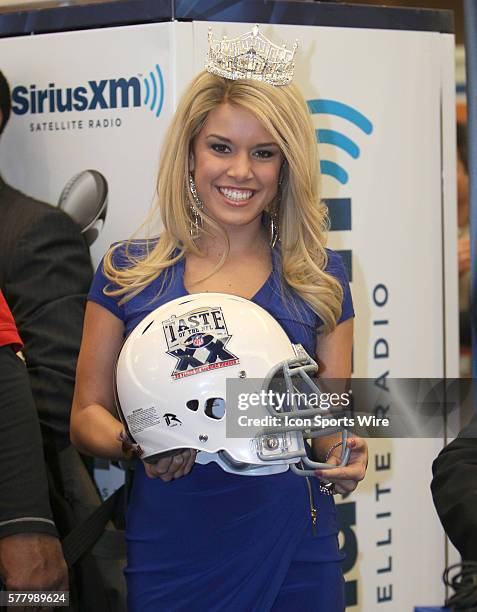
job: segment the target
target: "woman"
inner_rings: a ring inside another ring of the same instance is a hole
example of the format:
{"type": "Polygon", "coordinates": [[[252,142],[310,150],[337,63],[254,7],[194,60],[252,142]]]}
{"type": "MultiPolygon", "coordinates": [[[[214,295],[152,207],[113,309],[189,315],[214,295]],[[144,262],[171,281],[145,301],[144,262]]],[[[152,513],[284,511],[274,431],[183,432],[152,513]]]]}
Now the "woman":
{"type": "MultiPolygon", "coordinates": [[[[116,416],[113,394],[113,368],[123,339],[153,308],[188,293],[213,292],[229,293],[250,299],[268,310],[277,319],[293,342],[301,342],[312,354],[316,352],[322,377],[348,378],[351,372],[352,308],[346,277],[339,256],[324,249],[325,211],[319,204],[319,168],[314,133],[304,99],[294,85],[273,86],[259,72],[250,79],[223,78],[204,71],[196,78],[182,98],[165,141],[158,182],[159,211],[165,228],[159,239],[121,243],[111,248],[97,272],[87,309],[71,423],[72,442],[85,453],[116,459],[122,458],[121,425],[116,416]]],[[[138,461],[128,514],[128,585],[130,610],[199,610],[307,610],[332,612],[345,610],[333,498],[320,491],[318,479],[304,480],[291,472],[255,478],[227,473],[214,463],[194,466],[195,452],[188,449],[151,465],[138,461]],[[310,512],[310,500],[317,506],[316,531],[310,512]]],[[[351,452],[348,466],[327,471],[326,478],[340,492],[350,492],[364,476],[367,458],[366,443],[356,437],[347,442],[351,452]]],[[[316,439],[314,449],[315,456],[338,465],[341,448],[334,437],[316,439]]]]}

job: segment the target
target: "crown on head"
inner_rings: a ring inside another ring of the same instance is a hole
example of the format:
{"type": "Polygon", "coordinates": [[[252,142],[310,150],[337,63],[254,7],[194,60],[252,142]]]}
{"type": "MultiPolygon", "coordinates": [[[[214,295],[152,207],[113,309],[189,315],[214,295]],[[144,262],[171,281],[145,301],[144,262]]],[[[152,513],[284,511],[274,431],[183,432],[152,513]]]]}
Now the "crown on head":
{"type": "Polygon", "coordinates": [[[296,40],[292,50],[288,50],[285,45],[281,47],[268,40],[259,30],[259,26],[255,25],[252,30],[236,38],[228,40],[226,36],[221,40],[214,39],[210,27],[208,36],[209,46],[205,69],[211,73],[231,80],[246,79],[252,79],[265,82],[275,86],[281,86],[289,84],[293,78],[295,64],[294,57],[298,44],[296,40]]]}

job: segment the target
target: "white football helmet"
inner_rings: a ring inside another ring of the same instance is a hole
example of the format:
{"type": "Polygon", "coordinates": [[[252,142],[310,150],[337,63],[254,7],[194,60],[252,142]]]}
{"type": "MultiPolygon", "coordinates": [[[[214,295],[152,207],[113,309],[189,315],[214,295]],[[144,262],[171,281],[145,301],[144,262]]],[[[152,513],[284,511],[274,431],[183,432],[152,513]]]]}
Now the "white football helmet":
{"type": "Polygon", "coordinates": [[[267,311],[250,301],[236,296],[218,293],[199,293],[178,298],[161,306],[145,317],[124,342],[117,361],[115,382],[118,413],[129,436],[143,451],[142,459],[152,462],[157,454],[184,448],[198,449],[197,463],[215,461],[227,472],[251,475],[271,474],[285,471],[291,466],[294,471],[304,475],[313,474],[313,469],[333,466],[311,460],[306,454],[305,439],[342,431],[342,446],[341,465],[345,465],[350,451],[346,447],[347,431],[342,428],[313,427],[309,424],[315,415],[324,416],[321,407],[300,409],[290,397],[280,407],[269,401],[254,408],[254,413],[264,418],[264,426],[247,437],[233,437],[226,432],[227,414],[235,420],[240,411],[226,402],[226,380],[236,379],[251,385],[247,390],[267,393],[280,378],[290,395],[299,388],[320,395],[320,391],[312,378],[319,368],[301,346],[292,344],[283,329],[267,311]]]}

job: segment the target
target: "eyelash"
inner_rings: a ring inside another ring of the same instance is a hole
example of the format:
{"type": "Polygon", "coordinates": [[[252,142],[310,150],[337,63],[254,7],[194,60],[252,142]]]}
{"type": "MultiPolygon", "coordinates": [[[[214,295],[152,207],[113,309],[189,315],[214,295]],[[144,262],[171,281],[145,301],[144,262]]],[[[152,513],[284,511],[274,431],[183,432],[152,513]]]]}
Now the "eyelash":
{"type": "Polygon", "coordinates": [[[267,150],[260,150],[255,152],[255,154],[261,159],[269,159],[273,157],[274,157],[275,153],[273,151],[267,150]]]}
{"type": "MultiPolygon", "coordinates": [[[[264,160],[274,157],[275,152],[269,150],[263,149],[265,150],[259,150],[254,152],[253,155],[259,159],[264,160]]],[[[230,148],[226,144],[220,143],[215,143],[209,146],[214,152],[223,154],[229,152],[230,148]]]]}
{"type": "Polygon", "coordinates": [[[219,143],[215,143],[215,144],[210,145],[212,150],[218,153],[224,153],[226,152],[225,149],[228,149],[229,151],[229,147],[227,145],[219,143]]]}

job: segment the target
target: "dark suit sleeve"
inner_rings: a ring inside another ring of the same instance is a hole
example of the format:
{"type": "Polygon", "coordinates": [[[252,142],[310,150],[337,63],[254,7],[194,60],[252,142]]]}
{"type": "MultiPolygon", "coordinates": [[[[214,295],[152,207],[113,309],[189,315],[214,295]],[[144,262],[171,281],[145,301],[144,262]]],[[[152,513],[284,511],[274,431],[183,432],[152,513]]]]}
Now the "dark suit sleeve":
{"type": "Polygon", "coordinates": [[[1,446],[0,493],[1,497],[0,510],[0,537],[22,533],[42,533],[57,536],[48,501],[48,487],[43,455],[42,441],[38,419],[29,384],[27,371],[23,363],[14,353],[10,345],[0,347],[0,434],[1,446]]]}
{"type": "Polygon", "coordinates": [[[45,440],[59,448],[65,447],[69,439],[69,420],[77,357],[80,345],[86,295],[92,279],[92,269],[88,250],[78,227],[65,213],[51,206],[42,205],[33,221],[27,225],[16,244],[13,259],[10,264],[4,292],[11,309],[24,344],[24,351],[33,394],[45,440]]]}
{"type": "Polygon", "coordinates": [[[443,449],[433,464],[433,477],[431,488],[436,508],[447,535],[459,551],[464,560],[477,561],[477,416],[472,423],[452,442],[443,449]]]}

